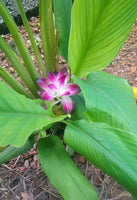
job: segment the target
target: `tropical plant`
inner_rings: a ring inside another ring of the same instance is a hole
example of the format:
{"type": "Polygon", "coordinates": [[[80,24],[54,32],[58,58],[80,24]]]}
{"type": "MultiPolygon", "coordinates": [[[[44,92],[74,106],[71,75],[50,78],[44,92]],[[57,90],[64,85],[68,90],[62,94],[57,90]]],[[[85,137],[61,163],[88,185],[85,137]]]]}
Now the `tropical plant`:
{"type": "Polygon", "coordinates": [[[53,8],[52,5],[52,0],[39,0],[40,27],[45,61],[42,59],[37,46],[26,17],[20,0],[16,0],[23,22],[30,39],[32,47],[37,59],[42,76],[38,72],[16,24],[10,15],[2,0],[0,0],[0,14],[3,18],[11,34],[23,60],[24,64],[9,46],[1,35],[0,38],[0,47],[6,55],[21,78],[25,85],[25,87],[0,66],[0,75],[11,87],[8,86],[4,81],[0,81],[0,152],[0,164],[6,162],[31,148],[39,135],[38,147],[40,163],[44,171],[53,185],[60,192],[64,199],[69,200],[85,200],[98,199],[97,194],[95,190],[75,165],[66,151],[63,141],[70,147],[82,155],[96,166],[115,179],[120,183],[137,199],[137,156],[136,152],[137,146],[137,108],[134,94],[132,89],[126,80],[111,75],[102,71],[113,59],[117,54],[125,41],[130,31],[137,16],[137,0],[75,0],[73,4],[71,0],[53,0],[53,8]],[[69,69],[65,69],[59,70],[59,55],[63,56],[70,66],[69,69]],[[64,131],[59,129],[59,134],[52,135],[51,129],[57,128],[60,123],[64,127],[64,131]],[[53,12],[52,7],[54,10],[56,30],[54,27],[53,12]]]}

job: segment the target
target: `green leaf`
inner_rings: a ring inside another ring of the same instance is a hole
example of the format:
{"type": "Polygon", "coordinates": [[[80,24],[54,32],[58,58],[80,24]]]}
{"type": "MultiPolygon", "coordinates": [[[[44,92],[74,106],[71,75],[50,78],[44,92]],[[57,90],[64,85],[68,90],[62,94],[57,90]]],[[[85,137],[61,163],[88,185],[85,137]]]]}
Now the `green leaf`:
{"type": "Polygon", "coordinates": [[[125,79],[113,76],[105,72],[93,72],[88,75],[87,80],[81,80],[80,78],[76,77],[75,78],[76,83],[81,87],[85,100],[86,107],[87,111],[86,110],[86,115],[90,121],[97,122],[102,122],[107,123],[113,127],[116,127],[124,130],[133,132],[137,134],[137,107],[135,99],[132,88],[130,86],[125,79]]]}
{"type": "Polygon", "coordinates": [[[65,142],[75,150],[81,154],[87,159],[108,174],[118,181],[123,185],[137,198],[136,187],[137,189],[137,158],[136,154],[137,144],[137,123],[136,119],[137,113],[137,107],[133,91],[127,81],[121,78],[113,76],[104,72],[93,72],[88,75],[87,80],[82,80],[75,76],[75,82],[81,87],[85,100],[86,110],[86,115],[89,121],[83,120],[70,123],[65,132],[65,142]]]}
{"type": "Polygon", "coordinates": [[[9,146],[4,147],[0,146],[0,154],[3,150],[4,152],[4,148],[5,149],[9,146]]]}
{"type": "Polygon", "coordinates": [[[36,137],[35,135],[31,135],[23,146],[18,148],[13,146],[10,146],[5,149],[1,154],[0,152],[0,164],[2,164],[9,161],[10,160],[26,152],[32,148],[35,142],[36,137]]]}
{"type": "Polygon", "coordinates": [[[72,113],[72,119],[75,120],[79,120],[85,118],[84,112],[85,113],[86,112],[85,101],[82,93],[80,93],[80,94],[72,96],[71,97],[74,102],[75,106],[75,108],[73,112],[72,113]]]}
{"type": "Polygon", "coordinates": [[[65,149],[65,148],[60,140],[57,136],[50,136],[50,137],[43,139],[39,140],[38,145],[40,162],[44,171],[48,177],[52,185],[57,188],[57,189],[61,194],[65,200],[88,200],[90,199],[97,200],[97,194],[82,174],[68,155],[65,149]]]}
{"type": "Polygon", "coordinates": [[[67,122],[68,125],[65,131],[64,139],[66,143],[92,163],[118,181],[124,186],[126,187],[129,192],[131,192],[134,197],[137,198],[137,152],[136,154],[137,146],[137,137],[134,133],[122,130],[123,129],[114,128],[104,123],[97,123],[95,122],[91,123],[85,120],[80,120],[73,122],[67,122]]]}
{"type": "Polygon", "coordinates": [[[27,97],[31,98],[31,96],[27,91],[21,84],[21,83],[16,80],[11,74],[12,73],[10,73],[0,66],[0,75],[13,89],[17,92],[26,96],[27,97]]]}
{"type": "Polygon", "coordinates": [[[33,102],[33,100],[29,99],[24,96],[17,93],[7,86],[4,82],[0,81],[0,134],[0,146],[5,146],[10,144],[17,147],[23,146],[23,145],[27,139],[34,131],[36,132],[50,124],[63,120],[67,115],[58,117],[53,114],[51,109],[45,110],[37,103],[33,102]]]}
{"type": "Polygon", "coordinates": [[[71,18],[71,12],[72,4],[72,0],[53,0],[54,11],[55,17],[56,30],[59,31],[58,46],[59,50],[59,54],[63,56],[67,62],[68,60],[68,46],[70,30],[71,18]]]}
{"type": "Polygon", "coordinates": [[[71,28],[69,44],[69,63],[74,74],[82,77],[86,76],[89,72],[98,70],[102,69],[108,65],[113,59],[115,57],[125,41],[137,16],[137,0],[79,0],[75,0],[74,5],[72,9],[71,28]]]}

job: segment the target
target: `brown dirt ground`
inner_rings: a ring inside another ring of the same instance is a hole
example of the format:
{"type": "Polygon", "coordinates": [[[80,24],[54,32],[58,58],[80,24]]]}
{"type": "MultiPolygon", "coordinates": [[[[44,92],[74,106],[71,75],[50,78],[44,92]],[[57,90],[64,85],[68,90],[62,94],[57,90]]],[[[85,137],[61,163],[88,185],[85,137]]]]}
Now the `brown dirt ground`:
{"type": "MultiPolygon", "coordinates": [[[[35,144],[32,150],[12,160],[8,164],[3,164],[0,168],[0,200],[57,200],[62,198],[58,192],[53,187],[46,176],[43,172],[39,163],[38,158],[37,150],[35,144]]],[[[73,160],[85,176],[98,192],[100,200],[133,200],[133,198],[124,188],[111,178],[100,170],[87,161],[81,156],[76,153],[73,156],[73,160]]],[[[127,40],[119,53],[109,66],[104,70],[114,75],[126,78],[131,85],[137,86],[137,24],[136,22],[127,40]]],[[[39,39],[40,34],[39,31],[39,17],[32,17],[30,20],[30,24],[38,44],[40,51],[43,57],[43,51],[41,47],[41,42],[39,39]]],[[[15,77],[20,81],[20,78],[10,63],[2,52],[0,50],[0,65],[8,71],[15,77]]],[[[31,49],[29,40],[27,35],[23,26],[21,26],[20,31],[23,35],[23,37],[26,42],[35,63],[37,67],[38,66],[33,53],[31,49]]],[[[3,36],[16,52],[16,50],[10,34],[3,36]]],[[[60,64],[67,65],[61,58],[60,60],[60,64]]]]}

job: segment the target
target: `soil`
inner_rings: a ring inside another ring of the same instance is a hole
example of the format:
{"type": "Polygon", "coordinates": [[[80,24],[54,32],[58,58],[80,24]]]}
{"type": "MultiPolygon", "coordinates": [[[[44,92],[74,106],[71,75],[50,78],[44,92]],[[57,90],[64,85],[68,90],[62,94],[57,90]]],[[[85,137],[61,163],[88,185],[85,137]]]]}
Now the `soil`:
{"type": "MultiPolygon", "coordinates": [[[[63,199],[60,195],[56,190],[50,183],[47,177],[43,172],[38,159],[38,155],[35,144],[34,147],[28,152],[16,158],[5,164],[0,167],[0,200],[54,200],[63,199]]],[[[120,185],[114,180],[86,160],[80,155],[75,152],[72,158],[81,171],[98,192],[100,200],[133,200],[133,197],[120,185]]],[[[104,70],[107,72],[120,77],[126,78],[131,86],[137,86],[137,23],[135,23],[130,33],[128,38],[119,53],[109,66],[104,70]]],[[[40,34],[39,27],[39,17],[32,17],[30,20],[30,24],[33,32],[37,41],[38,46],[43,58],[43,52],[41,44],[40,34]]],[[[0,50],[0,65],[8,71],[21,82],[20,78],[4,54],[0,50]]],[[[31,54],[33,59],[34,63],[38,66],[34,55],[31,49],[29,39],[24,27],[25,26],[21,26],[20,30],[31,54]]],[[[12,47],[17,54],[19,54],[15,46],[10,34],[6,34],[8,35],[3,36],[12,47]]],[[[60,57],[60,64],[67,67],[67,63],[60,57]]]]}

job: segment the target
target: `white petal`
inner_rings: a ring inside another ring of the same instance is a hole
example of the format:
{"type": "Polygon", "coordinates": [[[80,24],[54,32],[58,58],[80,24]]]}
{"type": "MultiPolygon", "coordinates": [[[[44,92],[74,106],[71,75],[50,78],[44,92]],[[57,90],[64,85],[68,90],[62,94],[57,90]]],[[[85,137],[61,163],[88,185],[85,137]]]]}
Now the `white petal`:
{"type": "Polygon", "coordinates": [[[71,113],[73,111],[74,107],[74,103],[70,97],[66,96],[62,98],[62,102],[63,108],[66,113],[71,113]]]}

